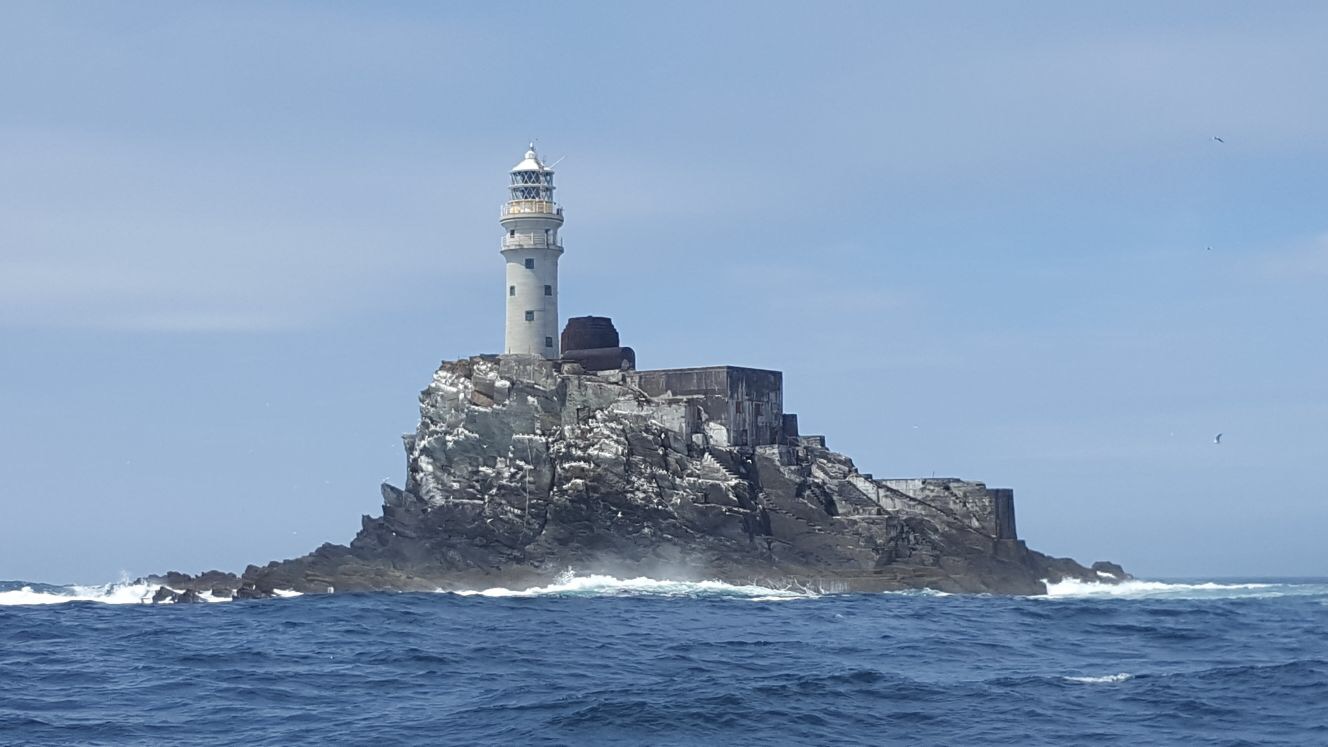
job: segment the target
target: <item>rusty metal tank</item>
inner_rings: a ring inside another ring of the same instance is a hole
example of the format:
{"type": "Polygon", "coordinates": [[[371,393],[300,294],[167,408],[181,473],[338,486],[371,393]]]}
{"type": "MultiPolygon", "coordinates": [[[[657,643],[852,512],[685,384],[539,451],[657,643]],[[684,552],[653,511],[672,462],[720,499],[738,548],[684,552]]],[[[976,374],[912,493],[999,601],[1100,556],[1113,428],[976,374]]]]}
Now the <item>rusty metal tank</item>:
{"type": "Polygon", "coordinates": [[[630,348],[620,346],[620,337],[610,318],[593,316],[570,317],[561,335],[562,361],[579,364],[585,372],[627,369],[635,369],[635,352],[630,348]]]}
{"type": "Polygon", "coordinates": [[[583,316],[569,318],[561,334],[561,350],[568,351],[613,348],[620,346],[619,335],[610,317],[583,316]]]}
{"type": "Polygon", "coordinates": [[[630,370],[635,369],[635,353],[631,347],[613,347],[582,350],[563,351],[562,358],[563,362],[578,363],[585,372],[593,372],[615,370],[630,370]]]}

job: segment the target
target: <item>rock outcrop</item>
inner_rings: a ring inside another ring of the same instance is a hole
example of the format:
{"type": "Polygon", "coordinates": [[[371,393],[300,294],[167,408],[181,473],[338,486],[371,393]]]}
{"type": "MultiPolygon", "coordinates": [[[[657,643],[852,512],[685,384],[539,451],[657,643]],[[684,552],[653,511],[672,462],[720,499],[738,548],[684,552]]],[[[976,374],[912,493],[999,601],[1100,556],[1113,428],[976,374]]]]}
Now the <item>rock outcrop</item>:
{"type": "MultiPolygon", "coordinates": [[[[620,370],[587,375],[582,368],[534,358],[484,356],[443,363],[420,398],[421,420],[415,433],[404,437],[408,470],[403,488],[384,484],[382,516],[362,518],[362,528],[349,546],[325,545],[304,557],[249,568],[231,584],[237,599],[270,596],[276,588],[307,592],[522,587],[549,581],[568,570],[630,576],[706,579],[852,591],[928,588],[946,591],[1037,594],[1045,591],[1044,581],[1071,577],[1100,582],[1123,570],[1105,563],[1089,568],[1029,550],[1015,535],[1012,492],[958,479],[878,480],[858,471],[851,459],[828,449],[821,437],[791,438],[786,444],[740,448],[714,446],[702,437],[687,437],[661,424],[656,400],[635,388],[620,370]]],[[[219,590],[223,575],[213,572],[193,581],[172,577],[172,588],[219,590]]]]}

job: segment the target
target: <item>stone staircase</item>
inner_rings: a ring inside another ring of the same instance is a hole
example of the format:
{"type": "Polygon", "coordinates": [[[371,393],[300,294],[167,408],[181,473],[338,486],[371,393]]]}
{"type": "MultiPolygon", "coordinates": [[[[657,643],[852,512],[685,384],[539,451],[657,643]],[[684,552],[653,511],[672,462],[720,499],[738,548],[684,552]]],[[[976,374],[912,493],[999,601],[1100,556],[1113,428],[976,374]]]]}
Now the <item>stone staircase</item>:
{"type": "MultiPolygon", "coordinates": [[[[705,479],[731,484],[743,480],[734,470],[725,465],[708,450],[701,459],[700,470],[701,476],[705,479]]],[[[771,502],[764,492],[757,492],[755,498],[757,505],[768,513],[778,515],[791,521],[813,533],[820,534],[829,534],[826,529],[786,509],[771,502]]]]}
{"type": "Polygon", "coordinates": [[[765,494],[762,492],[756,495],[756,502],[763,509],[769,513],[778,515],[788,519],[802,526],[811,532],[819,534],[828,534],[827,530],[822,527],[775,504],[768,500],[765,494]]]}
{"type": "Polygon", "coordinates": [[[700,472],[703,478],[719,482],[730,483],[737,482],[742,479],[731,469],[722,464],[709,450],[702,456],[700,472]]]}

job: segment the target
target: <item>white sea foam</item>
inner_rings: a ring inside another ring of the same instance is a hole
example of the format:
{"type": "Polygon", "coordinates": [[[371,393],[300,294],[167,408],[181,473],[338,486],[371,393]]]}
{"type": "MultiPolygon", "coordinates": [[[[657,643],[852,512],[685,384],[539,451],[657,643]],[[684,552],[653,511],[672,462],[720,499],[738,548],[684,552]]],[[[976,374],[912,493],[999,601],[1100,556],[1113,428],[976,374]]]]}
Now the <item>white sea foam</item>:
{"type": "Polygon", "coordinates": [[[108,604],[137,604],[144,601],[150,602],[152,596],[158,587],[146,584],[125,584],[121,583],[98,586],[76,586],[60,587],[60,591],[38,591],[29,586],[24,586],[16,590],[0,592],[0,606],[21,605],[43,605],[58,604],[79,601],[90,601],[108,604]]]}
{"type": "Polygon", "coordinates": [[[1067,676],[1063,678],[1068,681],[1086,684],[1111,684],[1124,682],[1133,679],[1134,675],[1127,673],[1117,673],[1117,674],[1098,676],[1067,676]]]}
{"type": "MultiPolygon", "coordinates": [[[[116,605],[137,604],[151,604],[153,596],[161,586],[156,584],[122,582],[95,586],[79,586],[49,587],[45,590],[36,590],[31,585],[0,592],[0,606],[46,605],[63,604],[73,602],[93,602],[116,605]]],[[[230,598],[213,596],[210,592],[203,592],[198,596],[207,603],[230,602],[230,598]]],[[[299,591],[275,590],[275,596],[283,598],[300,596],[299,591]]]]}
{"type": "Polygon", "coordinates": [[[1091,598],[1121,598],[1202,599],[1328,594],[1328,588],[1320,584],[1234,583],[1204,582],[1193,583],[1167,582],[1134,579],[1115,583],[1103,583],[1068,580],[1048,584],[1047,598],[1058,599],[1091,598]]]}
{"type": "Polygon", "coordinates": [[[945,597],[956,596],[951,592],[947,592],[929,588],[922,588],[918,589],[907,589],[887,591],[881,592],[882,594],[893,595],[923,597],[945,597]]]}
{"type": "Polygon", "coordinates": [[[778,589],[755,585],[735,585],[713,580],[699,581],[674,581],[642,577],[622,579],[606,575],[586,575],[562,574],[552,585],[522,589],[511,589],[498,587],[481,590],[452,592],[460,596],[505,597],[571,596],[580,597],[625,596],[690,597],[716,597],[739,598],[751,601],[786,601],[797,599],[815,598],[818,594],[803,590],[778,589]]]}

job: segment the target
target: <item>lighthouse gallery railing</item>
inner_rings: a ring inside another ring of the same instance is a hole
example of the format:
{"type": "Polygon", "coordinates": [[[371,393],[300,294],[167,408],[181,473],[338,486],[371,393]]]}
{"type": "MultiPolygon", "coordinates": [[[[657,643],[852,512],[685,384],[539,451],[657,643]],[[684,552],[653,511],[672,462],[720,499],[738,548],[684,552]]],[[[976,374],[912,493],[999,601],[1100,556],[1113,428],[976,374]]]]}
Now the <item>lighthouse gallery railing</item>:
{"type": "Polygon", "coordinates": [[[562,216],[563,210],[552,201],[538,200],[515,200],[503,204],[500,212],[502,216],[526,214],[541,214],[562,216]]]}

